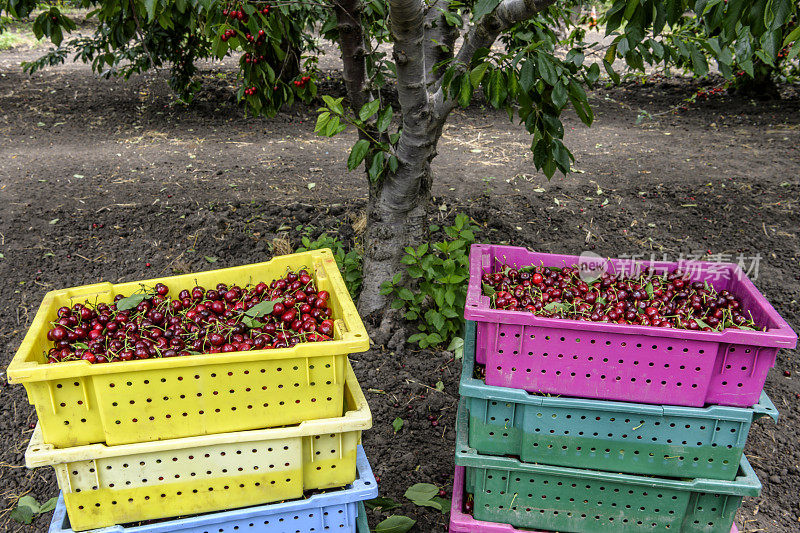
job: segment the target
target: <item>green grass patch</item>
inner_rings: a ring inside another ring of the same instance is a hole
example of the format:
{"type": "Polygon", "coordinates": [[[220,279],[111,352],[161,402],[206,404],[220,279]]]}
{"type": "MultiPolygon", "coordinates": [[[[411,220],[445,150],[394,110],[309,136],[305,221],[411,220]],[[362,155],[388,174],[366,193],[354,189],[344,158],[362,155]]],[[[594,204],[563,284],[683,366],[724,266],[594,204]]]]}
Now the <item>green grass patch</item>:
{"type": "Polygon", "coordinates": [[[28,32],[22,33],[11,30],[7,30],[0,34],[0,51],[23,47],[35,48],[42,45],[41,41],[37,40],[33,34],[28,32]]]}

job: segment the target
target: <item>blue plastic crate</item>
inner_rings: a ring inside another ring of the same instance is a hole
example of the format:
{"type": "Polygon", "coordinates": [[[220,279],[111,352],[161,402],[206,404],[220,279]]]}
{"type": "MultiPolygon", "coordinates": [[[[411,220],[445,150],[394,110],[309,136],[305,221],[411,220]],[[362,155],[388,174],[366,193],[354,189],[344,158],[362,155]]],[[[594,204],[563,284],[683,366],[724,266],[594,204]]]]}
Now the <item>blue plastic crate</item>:
{"type": "MultiPolygon", "coordinates": [[[[297,533],[333,531],[340,532],[369,533],[362,501],[378,497],[378,487],[363,448],[360,444],[357,448],[357,478],[353,484],[344,489],[314,495],[306,499],[206,514],[136,526],[119,525],[90,530],[85,533],[297,533]]],[[[49,533],[73,533],[61,493],[50,526],[49,533]]]]}

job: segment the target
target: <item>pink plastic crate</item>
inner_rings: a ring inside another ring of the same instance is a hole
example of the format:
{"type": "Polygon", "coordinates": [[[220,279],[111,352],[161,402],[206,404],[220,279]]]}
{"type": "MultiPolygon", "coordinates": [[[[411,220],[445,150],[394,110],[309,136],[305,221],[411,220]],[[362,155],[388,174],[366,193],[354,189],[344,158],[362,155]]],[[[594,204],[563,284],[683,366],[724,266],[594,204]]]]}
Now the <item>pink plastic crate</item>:
{"type": "MultiPolygon", "coordinates": [[[[465,482],[464,473],[464,467],[456,466],[455,471],[452,494],[449,529],[449,533],[545,533],[526,529],[524,530],[515,528],[508,524],[489,522],[474,519],[471,514],[466,513],[463,506],[465,482]]],[[[738,533],[738,529],[735,523],[731,527],[731,533],[738,533]]]]}
{"type": "MultiPolygon", "coordinates": [[[[798,337],[747,277],[738,265],[727,263],[693,262],[680,264],[672,262],[641,262],[657,272],[671,271],[680,266],[690,274],[693,281],[707,281],[718,290],[726,289],[737,295],[758,324],[767,326],[767,331],[730,330],[707,332],[536,317],[532,313],[490,309],[490,298],[482,295],[481,275],[502,263],[520,267],[531,265],[561,267],[579,263],[579,256],[537,253],[518,247],[476,244],[471,247],[469,284],[464,317],[477,323],[476,361],[486,365],[486,385],[523,389],[529,392],[644,403],[695,406],[714,404],[746,407],[757,403],[769,369],[774,366],[779,348],[793,349],[798,337]]],[[[637,267],[629,260],[609,259],[604,261],[610,274],[637,267]]]]}

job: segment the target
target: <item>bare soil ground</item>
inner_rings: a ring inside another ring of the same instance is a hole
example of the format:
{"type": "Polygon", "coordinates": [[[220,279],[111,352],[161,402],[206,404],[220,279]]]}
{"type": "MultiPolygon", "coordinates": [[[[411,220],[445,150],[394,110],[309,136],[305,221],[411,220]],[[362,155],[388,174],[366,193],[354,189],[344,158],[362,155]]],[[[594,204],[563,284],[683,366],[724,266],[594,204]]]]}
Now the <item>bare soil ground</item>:
{"type": "MultiPolygon", "coordinates": [[[[22,49],[0,54],[0,369],[10,362],[46,290],[106,280],[116,282],[250,263],[268,258],[279,227],[290,226],[289,239],[298,244],[298,224],[336,233],[348,244],[359,239],[350,224],[364,209],[367,190],[361,172],[348,173],[343,162],[356,136],[351,130],[332,140],[314,136],[315,107],[296,106],[271,120],[246,118],[233,100],[231,65],[208,65],[204,90],[189,108],[172,103],[163,74],[136,77],[127,82],[96,79],[85,66],[70,64],[27,77],[17,65],[41,52],[22,49]]],[[[454,112],[439,147],[431,218],[451,219],[456,212],[468,212],[484,229],[480,240],[525,245],[538,250],[576,253],[588,249],[610,256],[653,253],[676,260],[681,254],[761,257],[755,283],[795,329],[800,331],[800,213],[800,98],[796,87],[783,87],[783,100],[760,102],[723,95],[673,111],[703,83],[682,78],[596,90],[590,95],[598,117],[593,128],[584,127],[573,113],[565,114],[566,142],[576,156],[576,173],[547,182],[533,167],[527,134],[503,114],[478,106],[454,112]],[[636,125],[640,108],[655,118],[636,125]]],[[[364,435],[364,444],[381,484],[381,494],[402,502],[405,488],[419,480],[448,486],[452,483],[455,409],[460,365],[448,352],[413,352],[399,356],[377,348],[353,357],[356,372],[368,394],[376,426],[364,435]],[[390,422],[400,415],[406,424],[395,436],[390,422]],[[441,418],[435,429],[426,418],[430,412],[441,418]],[[441,379],[444,392],[429,388],[441,379]]],[[[794,352],[783,351],[767,382],[767,391],[782,413],[779,423],[756,422],[746,451],[765,487],[760,497],[747,499],[736,520],[742,531],[794,532],[800,529],[800,367],[794,352]]],[[[8,386],[3,378],[0,393],[0,509],[9,509],[20,495],[30,492],[42,502],[58,492],[49,470],[26,471],[23,454],[36,418],[21,386],[8,386]]],[[[419,531],[446,531],[446,515],[408,503],[396,511],[416,518],[419,531]]],[[[47,514],[26,527],[10,521],[7,512],[0,512],[0,531],[47,531],[47,514]]],[[[342,91],[334,72],[324,91],[342,91]]],[[[373,526],[386,514],[371,513],[373,526]]]]}

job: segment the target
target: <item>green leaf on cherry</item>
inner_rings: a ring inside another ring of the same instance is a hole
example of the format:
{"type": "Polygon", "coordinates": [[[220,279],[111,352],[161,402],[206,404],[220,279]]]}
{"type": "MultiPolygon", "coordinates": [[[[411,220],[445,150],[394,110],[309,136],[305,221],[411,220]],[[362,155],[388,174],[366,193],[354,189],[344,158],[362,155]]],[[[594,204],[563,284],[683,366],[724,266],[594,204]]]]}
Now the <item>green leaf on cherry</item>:
{"type": "Polygon", "coordinates": [[[565,304],[562,302],[551,302],[544,306],[544,310],[548,312],[561,312],[565,310],[565,304]]]}
{"type": "Polygon", "coordinates": [[[123,298],[116,302],[116,306],[118,311],[123,311],[132,309],[136,307],[149,296],[146,294],[138,293],[140,294],[133,294],[127,297],[123,298]]]}
{"type": "Polygon", "coordinates": [[[359,112],[359,118],[363,121],[367,120],[377,113],[380,106],[380,100],[373,100],[363,105],[359,112]]]}
{"type": "MultiPolygon", "coordinates": [[[[254,317],[252,318],[268,315],[272,313],[276,304],[279,303],[279,300],[267,300],[259,303],[247,310],[244,314],[249,317],[254,317]]],[[[258,327],[256,326],[249,326],[252,327],[258,327]]]]}
{"type": "Polygon", "coordinates": [[[490,285],[486,283],[483,283],[482,286],[484,295],[489,296],[493,296],[496,292],[494,288],[490,285]]]}
{"type": "Polygon", "coordinates": [[[654,292],[652,283],[648,283],[645,287],[645,289],[649,299],[652,299],[654,295],[654,292]]]}
{"type": "Polygon", "coordinates": [[[242,323],[249,328],[256,328],[261,326],[262,325],[257,319],[253,317],[246,316],[242,318],[242,323]]]}

